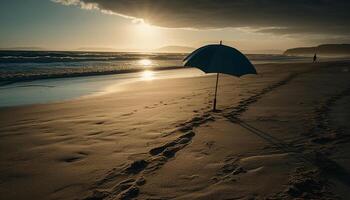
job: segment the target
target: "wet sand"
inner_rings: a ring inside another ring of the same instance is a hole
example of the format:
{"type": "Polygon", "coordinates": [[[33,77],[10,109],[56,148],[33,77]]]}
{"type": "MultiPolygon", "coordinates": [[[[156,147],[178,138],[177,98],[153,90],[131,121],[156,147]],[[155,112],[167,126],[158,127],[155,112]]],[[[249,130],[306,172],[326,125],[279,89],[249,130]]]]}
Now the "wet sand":
{"type": "Polygon", "coordinates": [[[99,96],[57,103],[6,108],[0,108],[0,199],[266,199],[326,199],[349,198],[350,171],[349,136],[350,65],[347,61],[311,64],[266,64],[257,66],[259,76],[250,75],[239,79],[228,76],[221,76],[218,94],[218,112],[211,112],[215,76],[209,76],[145,81],[125,85],[117,92],[99,96]]]}

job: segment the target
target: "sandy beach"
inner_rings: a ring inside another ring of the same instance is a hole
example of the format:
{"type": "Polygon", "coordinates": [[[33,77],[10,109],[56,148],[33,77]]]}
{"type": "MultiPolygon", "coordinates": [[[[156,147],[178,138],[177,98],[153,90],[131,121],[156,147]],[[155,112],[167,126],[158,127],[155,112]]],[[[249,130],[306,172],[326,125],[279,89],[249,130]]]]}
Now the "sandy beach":
{"type": "Polygon", "coordinates": [[[350,199],[350,129],[349,125],[350,113],[350,62],[340,62],[265,64],[255,65],[259,75],[250,75],[239,78],[225,75],[221,76],[218,93],[218,112],[211,112],[215,75],[140,81],[120,86],[113,92],[97,96],[46,104],[0,108],[0,199],[51,199],[84,199],[88,200],[117,199],[309,199],[350,199]]]}

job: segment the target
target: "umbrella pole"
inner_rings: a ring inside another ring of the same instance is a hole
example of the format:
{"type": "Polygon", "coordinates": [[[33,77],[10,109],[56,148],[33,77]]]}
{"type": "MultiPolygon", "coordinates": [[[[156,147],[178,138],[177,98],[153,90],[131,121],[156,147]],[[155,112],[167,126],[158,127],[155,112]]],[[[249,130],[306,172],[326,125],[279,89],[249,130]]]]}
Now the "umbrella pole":
{"type": "Polygon", "coordinates": [[[217,93],[218,83],[219,77],[219,73],[217,73],[216,82],[215,93],[213,105],[213,111],[216,111],[216,99],[217,93]]]}

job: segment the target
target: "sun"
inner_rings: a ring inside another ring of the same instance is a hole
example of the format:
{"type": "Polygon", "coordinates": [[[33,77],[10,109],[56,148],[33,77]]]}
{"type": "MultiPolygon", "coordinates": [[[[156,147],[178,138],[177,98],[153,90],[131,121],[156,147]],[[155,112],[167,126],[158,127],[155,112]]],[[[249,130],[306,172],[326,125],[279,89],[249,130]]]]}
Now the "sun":
{"type": "Polygon", "coordinates": [[[151,34],[155,33],[155,29],[156,30],[154,26],[153,28],[153,26],[142,21],[143,22],[139,22],[136,26],[136,28],[139,33],[146,34],[151,34]]]}
{"type": "Polygon", "coordinates": [[[136,20],[138,21],[133,21],[131,27],[130,32],[132,39],[129,41],[135,44],[137,44],[137,49],[142,49],[148,51],[155,48],[155,47],[160,45],[163,40],[164,40],[163,29],[157,26],[155,26],[151,24],[149,24],[143,20],[136,20]]]}

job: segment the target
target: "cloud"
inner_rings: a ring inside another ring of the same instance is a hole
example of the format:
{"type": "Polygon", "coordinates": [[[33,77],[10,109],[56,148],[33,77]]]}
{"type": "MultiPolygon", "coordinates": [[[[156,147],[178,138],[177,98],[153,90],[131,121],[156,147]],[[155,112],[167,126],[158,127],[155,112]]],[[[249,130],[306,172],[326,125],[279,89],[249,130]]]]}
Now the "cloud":
{"type": "Polygon", "coordinates": [[[76,5],[86,9],[98,9],[102,11],[136,19],[142,19],[151,24],[163,27],[174,28],[195,28],[200,29],[233,27],[231,28],[246,28],[255,29],[259,32],[265,33],[286,34],[333,34],[349,36],[350,28],[348,21],[350,17],[350,0],[214,0],[128,0],[55,0],[53,1],[67,5],[76,5]]]}

